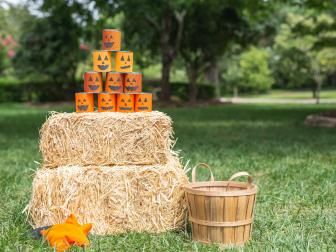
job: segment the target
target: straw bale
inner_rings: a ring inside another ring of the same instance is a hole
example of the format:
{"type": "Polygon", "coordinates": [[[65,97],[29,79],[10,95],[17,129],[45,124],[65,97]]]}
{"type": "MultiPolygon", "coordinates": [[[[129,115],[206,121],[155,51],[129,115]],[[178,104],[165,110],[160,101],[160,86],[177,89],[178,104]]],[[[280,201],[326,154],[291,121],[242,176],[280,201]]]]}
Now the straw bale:
{"type": "Polygon", "coordinates": [[[173,132],[172,127],[172,122],[169,116],[161,112],[155,111],[151,112],[125,113],[108,112],[100,113],[96,112],[90,113],[52,113],[40,130],[40,150],[42,154],[43,163],[43,167],[48,168],[55,168],[60,166],[73,165],[83,166],[88,165],[145,165],[166,164],[168,159],[175,155],[172,149],[173,142],[172,137],[173,132]]]}
{"type": "Polygon", "coordinates": [[[33,182],[33,189],[31,201],[27,207],[27,211],[34,227],[38,227],[62,222],[70,213],[74,213],[82,223],[93,222],[93,233],[101,235],[121,233],[129,231],[156,233],[180,228],[185,224],[186,208],[183,189],[180,187],[189,181],[177,159],[173,159],[165,165],[143,166],[92,166],[88,167],[74,166],[66,166],[55,169],[38,169],[33,182]]]}

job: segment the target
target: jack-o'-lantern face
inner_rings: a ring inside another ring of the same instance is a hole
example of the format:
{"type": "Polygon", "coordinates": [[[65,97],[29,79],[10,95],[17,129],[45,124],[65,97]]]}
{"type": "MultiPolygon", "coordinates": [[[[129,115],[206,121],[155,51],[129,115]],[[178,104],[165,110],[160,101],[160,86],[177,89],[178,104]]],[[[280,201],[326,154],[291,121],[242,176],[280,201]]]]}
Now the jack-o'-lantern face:
{"type": "Polygon", "coordinates": [[[101,72],[108,72],[112,70],[112,60],[110,52],[106,51],[94,51],[93,54],[93,59],[94,71],[101,72]]]}
{"type": "Polygon", "coordinates": [[[134,112],[134,95],[132,94],[118,94],[117,99],[117,111],[120,112],[128,113],[130,112],[134,112]]]}
{"type": "Polygon", "coordinates": [[[93,112],[94,110],[94,98],[92,93],[77,93],[75,94],[76,104],[76,112],[93,112]]]}
{"type": "Polygon", "coordinates": [[[97,72],[86,72],[84,75],[84,91],[87,92],[92,92],[97,93],[102,92],[102,77],[101,73],[97,72]]]}
{"type": "Polygon", "coordinates": [[[125,79],[124,92],[127,93],[138,92],[142,92],[142,74],[140,73],[128,73],[125,75],[125,79]]]}
{"type": "Polygon", "coordinates": [[[148,112],[152,111],[152,94],[148,93],[142,93],[140,94],[136,94],[135,97],[135,111],[138,112],[148,112]]]}
{"type": "Polygon", "coordinates": [[[115,94],[107,93],[101,93],[99,94],[98,95],[98,111],[101,112],[114,112],[116,109],[116,96],[115,94]]]}
{"type": "Polygon", "coordinates": [[[120,51],[116,52],[115,60],[116,64],[116,71],[121,72],[132,72],[133,68],[133,52],[123,51],[120,51]]]}
{"type": "Polygon", "coordinates": [[[123,92],[123,78],[122,74],[115,72],[111,72],[107,73],[105,84],[105,91],[107,92],[118,93],[123,92]]]}
{"type": "Polygon", "coordinates": [[[103,42],[102,46],[104,50],[113,51],[120,51],[121,47],[121,33],[119,30],[115,29],[104,29],[103,32],[102,40],[103,42]]]}

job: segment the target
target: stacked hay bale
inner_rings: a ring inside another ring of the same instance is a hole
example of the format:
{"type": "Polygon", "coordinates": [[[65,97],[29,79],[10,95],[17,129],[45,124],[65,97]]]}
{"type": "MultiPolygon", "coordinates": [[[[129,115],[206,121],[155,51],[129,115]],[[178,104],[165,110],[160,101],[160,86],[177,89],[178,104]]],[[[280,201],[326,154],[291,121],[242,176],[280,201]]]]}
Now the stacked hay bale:
{"type": "Polygon", "coordinates": [[[36,173],[33,183],[32,197],[28,208],[34,227],[44,226],[62,222],[71,213],[75,214],[82,223],[93,222],[93,234],[113,234],[129,231],[144,232],[160,232],[179,228],[184,224],[186,211],[183,191],[181,186],[188,181],[177,154],[172,149],[173,142],[172,137],[173,132],[171,119],[163,113],[157,111],[128,114],[108,112],[104,113],[53,113],[47,120],[41,129],[40,148],[43,160],[43,165],[36,173]]]}

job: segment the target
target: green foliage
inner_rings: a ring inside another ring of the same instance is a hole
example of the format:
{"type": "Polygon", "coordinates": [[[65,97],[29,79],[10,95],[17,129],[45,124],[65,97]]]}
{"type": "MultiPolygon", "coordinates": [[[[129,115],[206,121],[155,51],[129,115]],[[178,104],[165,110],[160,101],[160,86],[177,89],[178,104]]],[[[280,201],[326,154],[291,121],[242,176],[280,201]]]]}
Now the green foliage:
{"type": "Polygon", "coordinates": [[[226,82],[233,87],[241,89],[244,91],[257,92],[264,92],[270,89],[274,81],[269,65],[269,59],[270,55],[268,51],[264,49],[253,47],[246,51],[241,54],[239,58],[231,58],[228,64],[226,71],[223,76],[226,82]]]}
{"type": "Polygon", "coordinates": [[[274,81],[268,62],[269,58],[269,54],[267,50],[254,47],[251,47],[249,50],[241,54],[239,63],[241,71],[241,81],[240,86],[253,90],[260,92],[266,91],[270,89],[274,81]]]}
{"type": "Polygon", "coordinates": [[[73,19],[71,10],[65,3],[60,3],[54,6],[55,9],[46,17],[34,19],[27,24],[27,30],[20,39],[20,44],[21,46],[14,59],[14,67],[21,76],[26,76],[32,73],[41,75],[42,77],[47,78],[56,83],[70,82],[74,81],[75,73],[80,55],[79,50],[79,37],[80,29],[73,19]]]}

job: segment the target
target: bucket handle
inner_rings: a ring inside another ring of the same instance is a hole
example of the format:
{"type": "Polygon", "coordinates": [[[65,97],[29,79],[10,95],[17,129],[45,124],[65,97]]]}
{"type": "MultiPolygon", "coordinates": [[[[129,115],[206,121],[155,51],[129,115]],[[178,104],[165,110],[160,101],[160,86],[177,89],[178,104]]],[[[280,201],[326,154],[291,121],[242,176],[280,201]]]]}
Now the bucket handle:
{"type": "Polygon", "coordinates": [[[246,176],[248,177],[248,183],[250,187],[252,186],[253,178],[248,172],[242,171],[244,172],[238,172],[234,174],[230,177],[229,182],[227,184],[227,189],[229,189],[229,186],[230,182],[239,177],[246,176]]]}
{"type": "Polygon", "coordinates": [[[201,163],[197,164],[193,169],[192,172],[192,182],[196,182],[197,181],[196,178],[196,171],[198,167],[202,167],[208,169],[208,170],[210,174],[210,181],[213,182],[215,180],[211,169],[210,166],[205,163],[201,163]]]}

